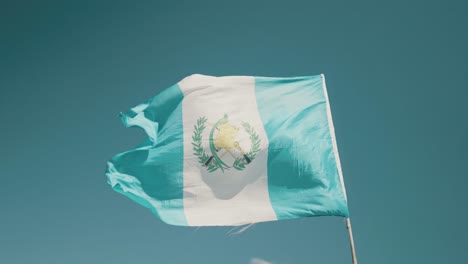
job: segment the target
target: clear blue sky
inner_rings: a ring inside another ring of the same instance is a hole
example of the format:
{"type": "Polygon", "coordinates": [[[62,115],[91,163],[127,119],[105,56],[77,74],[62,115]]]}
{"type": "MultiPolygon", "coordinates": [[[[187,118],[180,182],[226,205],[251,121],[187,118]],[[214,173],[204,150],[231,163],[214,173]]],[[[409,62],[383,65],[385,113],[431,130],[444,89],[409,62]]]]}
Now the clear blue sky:
{"type": "Polygon", "coordinates": [[[75,264],[81,263],[146,264],[196,263],[211,264],[250,264],[254,257],[278,264],[327,263],[350,263],[347,233],[342,219],[333,217],[312,218],[259,224],[238,236],[227,235],[231,228],[188,228],[165,225],[144,208],[111,190],[104,175],[106,161],[115,154],[134,146],[145,137],[138,129],[126,129],[121,125],[118,114],[154,95],[189,74],[226,75],[294,76],[325,73],[331,102],[360,263],[417,263],[432,264],[465,262],[468,256],[466,199],[468,152],[468,117],[467,104],[468,48],[466,1],[185,1],[113,1],[1,1],[0,6],[0,183],[0,263],[75,264]]]}

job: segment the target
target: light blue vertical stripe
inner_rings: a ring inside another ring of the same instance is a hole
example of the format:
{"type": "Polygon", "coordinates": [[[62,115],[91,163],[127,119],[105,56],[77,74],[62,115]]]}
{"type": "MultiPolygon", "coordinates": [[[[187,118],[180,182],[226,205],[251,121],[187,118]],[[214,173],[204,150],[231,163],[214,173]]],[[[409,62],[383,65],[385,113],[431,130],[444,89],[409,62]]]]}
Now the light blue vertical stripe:
{"type": "Polygon", "coordinates": [[[109,162],[106,174],[109,182],[115,191],[122,193],[136,202],[148,208],[164,222],[175,225],[187,225],[183,205],[183,135],[182,106],[183,94],[178,85],[174,85],[159,94],[147,102],[131,109],[126,114],[122,114],[122,121],[126,127],[136,126],[141,128],[148,134],[148,139],[136,148],[117,155],[109,162]]]}
{"type": "Polygon", "coordinates": [[[326,100],[323,89],[321,75],[316,76],[289,78],[276,78],[256,77],[256,84],[255,91],[260,115],[269,140],[268,155],[268,183],[270,200],[278,219],[284,219],[314,216],[348,216],[348,210],[346,201],[339,178],[327,117],[326,100]]]}

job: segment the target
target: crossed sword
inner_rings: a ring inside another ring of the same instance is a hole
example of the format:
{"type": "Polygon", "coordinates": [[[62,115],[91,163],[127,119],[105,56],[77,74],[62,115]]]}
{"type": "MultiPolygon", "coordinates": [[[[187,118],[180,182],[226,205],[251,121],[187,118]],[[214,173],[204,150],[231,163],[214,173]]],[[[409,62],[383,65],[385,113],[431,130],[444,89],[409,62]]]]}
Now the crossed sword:
{"type": "MultiPolygon", "coordinates": [[[[247,163],[248,165],[251,161],[251,160],[245,153],[240,146],[238,142],[235,142],[235,148],[239,150],[243,156],[245,160],[247,163]]],[[[228,153],[235,159],[237,159],[236,155],[233,154],[230,149],[226,149],[225,147],[226,152],[222,154],[222,155],[218,157],[221,158],[228,153]]],[[[214,155],[211,155],[208,159],[204,164],[206,166],[208,166],[210,164],[214,157],[214,155]]],[[[222,149],[216,149],[216,153],[217,153],[222,149]]]]}

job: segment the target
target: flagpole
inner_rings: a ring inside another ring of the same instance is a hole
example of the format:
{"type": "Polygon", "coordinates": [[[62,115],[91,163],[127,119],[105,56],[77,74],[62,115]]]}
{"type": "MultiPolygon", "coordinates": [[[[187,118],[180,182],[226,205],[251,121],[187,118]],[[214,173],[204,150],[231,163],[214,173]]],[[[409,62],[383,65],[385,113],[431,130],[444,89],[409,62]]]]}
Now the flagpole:
{"type": "MultiPolygon", "coordinates": [[[[330,134],[331,134],[333,149],[337,166],[337,168],[340,179],[345,200],[347,200],[346,195],[346,191],[344,183],[342,170],[338,152],[338,148],[337,146],[335,132],[333,124],[330,105],[326,85],[325,78],[324,74],[321,74],[323,91],[325,96],[326,101],[327,113],[330,134]]],[[[352,257],[352,263],[357,264],[357,260],[356,256],[355,249],[350,220],[349,218],[346,218],[346,225],[348,232],[352,257]]]]}
{"type": "Polygon", "coordinates": [[[357,260],[355,250],[354,241],[352,231],[351,223],[349,218],[346,218],[346,225],[348,232],[350,243],[351,252],[352,258],[352,262],[353,264],[357,264],[357,260]]]}

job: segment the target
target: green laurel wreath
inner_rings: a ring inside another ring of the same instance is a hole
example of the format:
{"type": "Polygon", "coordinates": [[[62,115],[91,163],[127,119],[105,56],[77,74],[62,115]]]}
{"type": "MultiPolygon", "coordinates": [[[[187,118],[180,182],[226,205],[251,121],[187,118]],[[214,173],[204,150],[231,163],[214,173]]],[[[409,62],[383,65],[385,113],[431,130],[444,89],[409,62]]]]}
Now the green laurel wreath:
{"type": "MultiPolygon", "coordinates": [[[[207,120],[205,116],[199,118],[194,126],[194,133],[192,137],[193,142],[192,143],[194,154],[198,159],[199,163],[203,165],[207,162],[210,157],[207,155],[202,145],[202,134],[205,128],[206,128],[205,124],[207,120]]],[[[246,122],[242,122],[241,124],[249,136],[252,145],[251,150],[247,153],[244,154],[252,161],[255,159],[256,155],[260,150],[260,143],[261,141],[258,135],[250,124],[246,122]]],[[[236,170],[242,170],[246,168],[247,162],[243,156],[235,159],[233,166],[236,170]]],[[[207,169],[209,172],[213,172],[219,169],[222,165],[213,159],[207,166],[207,169]]]]}
{"type": "MultiPolygon", "coordinates": [[[[199,163],[204,164],[209,158],[209,157],[206,153],[202,145],[202,134],[205,128],[206,128],[205,124],[207,120],[204,116],[198,119],[196,124],[194,126],[194,133],[192,137],[193,142],[192,143],[193,148],[194,152],[193,154],[198,157],[198,159],[199,163]]],[[[214,163],[216,162],[212,162],[207,167],[208,171],[212,172],[218,169],[217,164],[214,163]]]]}
{"type": "MultiPolygon", "coordinates": [[[[246,122],[242,122],[241,124],[249,135],[251,143],[252,146],[250,151],[244,154],[252,161],[255,159],[257,153],[261,150],[260,147],[260,143],[261,141],[258,135],[250,124],[246,122]]],[[[246,167],[247,162],[244,157],[237,157],[233,164],[233,167],[238,170],[242,170],[246,167]]]]}

